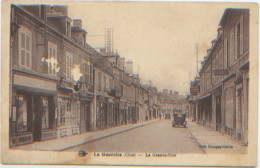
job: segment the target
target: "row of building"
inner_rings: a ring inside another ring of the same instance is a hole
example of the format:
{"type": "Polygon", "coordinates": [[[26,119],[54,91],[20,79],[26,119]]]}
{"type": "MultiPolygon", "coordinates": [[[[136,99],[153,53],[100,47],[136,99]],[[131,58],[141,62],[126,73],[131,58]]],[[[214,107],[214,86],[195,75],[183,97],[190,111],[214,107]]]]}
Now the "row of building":
{"type": "Polygon", "coordinates": [[[194,81],[191,82],[189,102],[190,102],[190,114],[193,120],[200,124],[220,132],[231,136],[231,138],[241,142],[242,145],[248,145],[248,108],[249,74],[249,9],[241,9],[227,8],[225,11],[219,23],[218,33],[217,38],[211,41],[212,47],[207,50],[207,54],[202,62],[202,67],[199,73],[199,77],[196,77],[194,81]]]}
{"type": "Polygon", "coordinates": [[[95,131],[131,123],[142,122],[157,118],[163,114],[161,106],[161,97],[156,87],[141,84],[138,74],[133,74],[133,62],[127,62],[118,54],[108,53],[102,49],[98,52],[86,42],[87,32],[82,27],[82,20],[71,20],[68,15],[68,6],[34,5],[11,5],[10,43],[10,95],[12,95],[10,99],[10,147],[14,146],[66,136],[70,136],[90,131],[95,131]]]}

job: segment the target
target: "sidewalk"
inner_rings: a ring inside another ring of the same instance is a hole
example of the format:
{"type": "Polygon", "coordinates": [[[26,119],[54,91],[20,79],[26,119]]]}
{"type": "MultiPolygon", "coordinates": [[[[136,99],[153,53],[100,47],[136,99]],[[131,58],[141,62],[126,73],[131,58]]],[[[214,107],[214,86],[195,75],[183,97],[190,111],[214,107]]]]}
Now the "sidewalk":
{"type": "Polygon", "coordinates": [[[204,151],[208,154],[220,154],[218,153],[225,154],[246,154],[247,152],[247,148],[246,146],[242,146],[237,142],[233,140],[229,137],[221,134],[220,132],[209,130],[210,129],[199,125],[194,122],[191,122],[188,118],[187,120],[187,127],[191,135],[197,142],[204,151]]]}
{"type": "Polygon", "coordinates": [[[78,135],[71,136],[58,138],[45,141],[37,142],[20,146],[14,147],[14,149],[38,150],[51,151],[62,151],[82,144],[97,140],[103,138],[120,133],[149,124],[158,120],[151,120],[151,121],[133,124],[124,125],[122,126],[118,126],[113,128],[92,132],[88,132],[78,135]]]}

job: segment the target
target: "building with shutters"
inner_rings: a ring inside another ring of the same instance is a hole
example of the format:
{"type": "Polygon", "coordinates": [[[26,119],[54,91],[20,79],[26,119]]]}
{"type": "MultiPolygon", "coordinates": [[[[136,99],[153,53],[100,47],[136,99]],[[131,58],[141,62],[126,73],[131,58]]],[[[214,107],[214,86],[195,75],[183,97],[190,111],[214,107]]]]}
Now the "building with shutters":
{"type": "Polygon", "coordinates": [[[124,58],[120,57],[118,54],[110,55],[97,51],[86,42],[87,31],[82,28],[82,22],[80,19],[72,20],[68,15],[68,6],[52,5],[11,5],[10,63],[10,96],[10,115],[9,119],[10,135],[10,147],[29,143],[85,133],[85,132],[111,128],[117,126],[139,122],[143,122],[148,120],[157,118],[160,107],[158,93],[151,88],[144,87],[140,82],[139,76],[133,73],[133,62],[126,63],[124,58]]]}
{"type": "Polygon", "coordinates": [[[202,63],[202,67],[200,71],[200,92],[197,99],[198,103],[198,109],[197,122],[211,128],[224,134],[230,135],[232,138],[240,141],[242,145],[248,145],[248,108],[249,64],[249,9],[239,9],[227,8],[225,11],[220,21],[219,25],[217,38],[212,41],[212,47],[208,51],[208,55],[204,57],[204,61],[202,63]]]}
{"type": "Polygon", "coordinates": [[[92,130],[93,117],[91,113],[93,106],[93,66],[91,62],[91,58],[93,50],[86,42],[86,31],[82,29],[81,20],[71,20],[68,16],[68,10],[67,6],[31,5],[11,5],[11,26],[10,45],[11,65],[10,69],[11,75],[10,81],[11,85],[10,114],[10,146],[22,145],[28,143],[77,134],[92,130]]]}

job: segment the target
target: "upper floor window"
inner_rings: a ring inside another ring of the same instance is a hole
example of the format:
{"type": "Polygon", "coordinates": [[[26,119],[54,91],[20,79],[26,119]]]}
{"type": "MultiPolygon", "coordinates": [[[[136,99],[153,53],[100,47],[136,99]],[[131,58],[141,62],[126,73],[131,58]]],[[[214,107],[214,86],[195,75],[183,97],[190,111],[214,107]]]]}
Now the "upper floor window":
{"type": "Polygon", "coordinates": [[[71,70],[72,70],[73,66],[73,55],[71,53],[67,52],[66,53],[66,76],[68,80],[72,80],[73,78],[71,70]]]}
{"type": "Polygon", "coordinates": [[[67,35],[70,39],[71,35],[71,24],[68,20],[66,23],[66,37],[67,35]]]}
{"type": "Polygon", "coordinates": [[[239,23],[237,25],[237,57],[238,57],[243,54],[243,17],[241,16],[239,23]]]}
{"type": "Polygon", "coordinates": [[[109,82],[110,90],[114,89],[113,88],[113,79],[111,78],[110,77],[109,82]]]}
{"type": "Polygon", "coordinates": [[[235,39],[234,30],[235,29],[231,30],[229,40],[229,55],[228,53],[229,59],[229,66],[233,65],[233,64],[235,60],[235,39]]]}
{"type": "Polygon", "coordinates": [[[98,72],[98,91],[101,91],[101,79],[102,75],[101,72],[98,72]]]}
{"type": "Polygon", "coordinates": [[[48,74],[52,75],[56,75],[56,74],[59,69],[58,70],[57,54],[57,45],[53,44],[55,43],[48,42],[48,62],[47,60],[48,66],[48,74]]]}
{"type": "Polygon", "coordinates": [[[106,82],[107,84],[106,80],[106,76],[104,76],[104,82],[103,80],[104,84],[104,90],[105,92],[107,88],[106,87],[106,82]]]}
{"type": "Polygon", "coordinates": [[[83,75],[83,80],[82,78],[83,82],[89,83],[89,62],[88,62],[84,60],[85,61],[82,61],[81,67],[81,71],[83,75]]]}
{"type": "Polygon", "coordinates": [[[32,32],[26,28],[25,27],[21,27],[19,30],[18,34],[18,51],[19,59],[18,61],[19,65],[29,68],[31,68],[32,64],[32,32]]]}
{"type": "Polygon", "coordinates": [[[90,63],[89,70],[89,84],[92,85],[93,83],[93,64],[90,63]]]}

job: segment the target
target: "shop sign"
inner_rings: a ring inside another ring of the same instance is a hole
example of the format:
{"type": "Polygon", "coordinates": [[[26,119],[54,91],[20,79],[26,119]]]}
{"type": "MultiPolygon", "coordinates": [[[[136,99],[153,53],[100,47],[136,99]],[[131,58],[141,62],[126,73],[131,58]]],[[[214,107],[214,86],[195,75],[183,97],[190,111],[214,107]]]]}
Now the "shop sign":
{"type": "Polygon", "coordinates": [[[213,70],[214,74],[215,75],[228,75],[228,69],[217,69],[213,70]]]}
{"type": "Polygon", "coordinates": [[[56,91],[56,83],[54,82],[47,81],[43,79],[40,79],[26,76],[15,74],[14,75],[14,85],[18,85],[23,86],[34,88],[48,90],[52,91],[56,91]]]}

